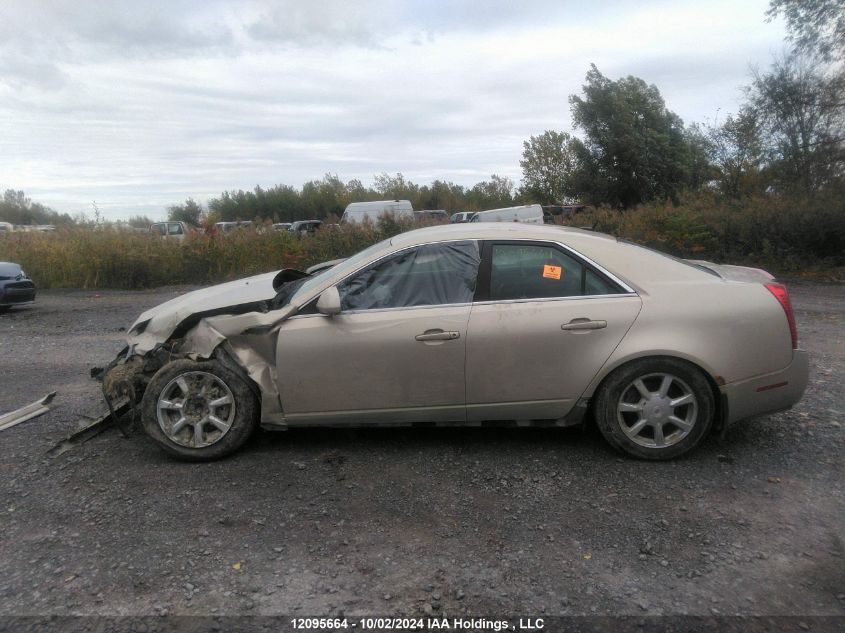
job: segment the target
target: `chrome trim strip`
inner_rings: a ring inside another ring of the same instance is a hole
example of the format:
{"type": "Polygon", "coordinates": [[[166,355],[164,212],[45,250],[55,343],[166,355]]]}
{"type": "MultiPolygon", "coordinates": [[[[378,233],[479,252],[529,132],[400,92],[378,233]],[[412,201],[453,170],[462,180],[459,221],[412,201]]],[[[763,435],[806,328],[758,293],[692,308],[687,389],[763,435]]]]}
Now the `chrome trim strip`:
{"type": "MultiPolygon", "coordinates": [[[[373,314],[377,313],[429,309],[471,307],[474,303],[464,302],[465,303],[440,304],[417,306],[406,306],[389,308],[367,309],[344,311],[339,314],[333,316],[342,316],[354,314],[373,314]]],[[[317,312],[316,314],[308,314],[296,315],[288,318],[287,320],[319,316],[320,317],[328,316],[317,312]]]]}
{"type": "Polygon", "coordinates": [[[365,309],[351,310],[341,312],[339,316],[345,315],[365,313],[370,314],[384,312],[407,311],[421,309],[431,309],[469,307],[474,304],[470,302],[464,302],[462,303],[425,305],[421,306],[405,306],[389,308],[365,309]]]}
{"type": "Polygon", "coordinates": [[[559,297],[535,298],[514,299],[506,300],[492,300],[477,302],[473,304],[473,306],[506,304],[523,303],[554,302],[561,301],[584,300],[591,300],[609,298],[637,297],[636,293],[614,293],[616,294],[592,295],[582,295],[559,297]]]}

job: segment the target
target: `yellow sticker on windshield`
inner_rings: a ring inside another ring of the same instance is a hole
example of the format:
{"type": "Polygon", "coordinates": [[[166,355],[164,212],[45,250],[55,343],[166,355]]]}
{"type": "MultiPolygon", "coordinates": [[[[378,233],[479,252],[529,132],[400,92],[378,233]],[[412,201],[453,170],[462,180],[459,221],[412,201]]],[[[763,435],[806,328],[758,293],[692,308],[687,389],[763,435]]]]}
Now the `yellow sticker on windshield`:
{"type": "Polygon", "coordinates": [[[544,265],[543,272],[543,277],[546,278],[560,280],[562,272],[562,268],[558,266],[548,265],[544,265]]]}

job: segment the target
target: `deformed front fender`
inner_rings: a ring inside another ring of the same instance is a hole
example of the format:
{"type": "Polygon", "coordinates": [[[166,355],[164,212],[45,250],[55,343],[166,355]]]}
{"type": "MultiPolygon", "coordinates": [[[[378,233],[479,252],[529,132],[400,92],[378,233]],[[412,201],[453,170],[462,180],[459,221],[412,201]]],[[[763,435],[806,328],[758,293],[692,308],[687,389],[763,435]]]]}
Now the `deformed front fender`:
{"type": "Polygon", "coordinates": [[[219,349],[240,368],[257,387],[261,403],[261,423],[266,426],[285,427],[284,415],[279,393],[275,363],[276,342],[279,326],[296,311],[296,307],[288,305],[270,312],[249,312],[241,314],[218,314],[202,318],[178,340],[171,340],[172,328],[164,335],[148,328],[136,334],[130,334],[127,340],[128,345],[110,365],[104,376],[104,392],[108,398],[114,399],[119,395],[125,395],[125,385],[135,385],[135,399],[139,400],[151,376],[166,363],[177,358],[200,360],[211,359],[219,349]]]}
{"type": "Polygon", "coordinates": [[[297,311],[292,305],[279,310],[267,313],[253,313],[208,317],[199,321],[195,327],[187,333],[180,347],[181,354],[195,360],[210,358],[218,348],[222,347],[258,387],[261,395],[261,422],[265,425],[284,425],[284,415],[279,393],[275,360],[278,331],[283,322],[297,311]]]}

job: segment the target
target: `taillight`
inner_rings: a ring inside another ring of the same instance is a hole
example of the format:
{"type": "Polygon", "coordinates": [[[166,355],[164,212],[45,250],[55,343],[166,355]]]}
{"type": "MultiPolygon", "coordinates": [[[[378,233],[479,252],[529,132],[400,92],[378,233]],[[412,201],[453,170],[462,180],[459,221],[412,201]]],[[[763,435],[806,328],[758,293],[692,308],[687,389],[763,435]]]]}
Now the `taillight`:
{"type": "Polygon", "coordinates": [[[783,284],[777,283],[765,283],[765,287],[771,292],[781,305],[786,315],[791,335],[792,348],[797,350],[798,344],[797,330],[793,311],[787,288],[783,284]]]}

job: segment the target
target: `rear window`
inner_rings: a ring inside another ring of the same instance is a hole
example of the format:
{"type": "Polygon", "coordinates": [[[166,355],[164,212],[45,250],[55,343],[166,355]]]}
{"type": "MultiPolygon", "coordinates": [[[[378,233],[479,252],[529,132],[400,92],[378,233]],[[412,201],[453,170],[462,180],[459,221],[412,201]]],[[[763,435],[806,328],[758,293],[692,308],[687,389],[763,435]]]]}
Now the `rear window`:
{"type": "Polygon", "coordinates": [[[635,247],[663,257],[680,264],[700,271],[716,277],[721,278],[719,274],[713,270],[704,266],[669,254],[650,247],[645,246],[622,238],[616,240],[620,243],[635,247]]]}

